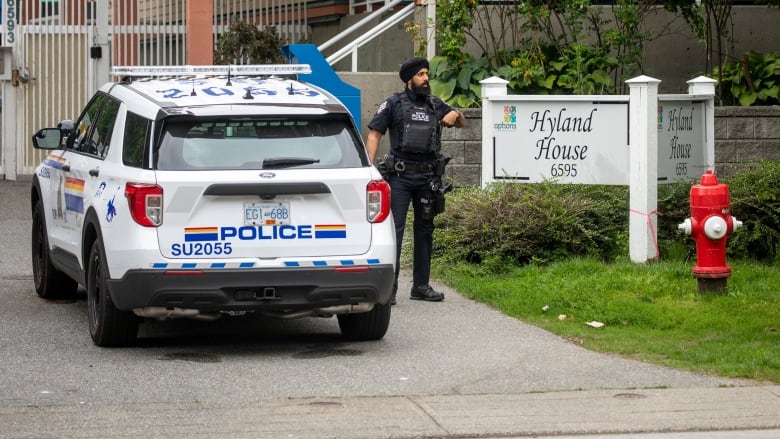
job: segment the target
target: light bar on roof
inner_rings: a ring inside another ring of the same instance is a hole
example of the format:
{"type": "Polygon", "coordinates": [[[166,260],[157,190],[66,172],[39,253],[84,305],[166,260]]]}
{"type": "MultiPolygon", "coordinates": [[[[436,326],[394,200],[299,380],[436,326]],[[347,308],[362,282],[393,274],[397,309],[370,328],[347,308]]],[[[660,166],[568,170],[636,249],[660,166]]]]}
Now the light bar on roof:
{"type": "Polygon", "coordinates": [[[266,65],[234,65],[212,66],[206,65],[196,66],[192,65],[176,66],[114,66],[111,70],[111,74],[115,76],[126,76],[141,77],[155,76],[220,75],[242,76],[257,75],[283,75],[308,74],[312,73],[310,65],[306,64],[270,64],[266,65]]]}

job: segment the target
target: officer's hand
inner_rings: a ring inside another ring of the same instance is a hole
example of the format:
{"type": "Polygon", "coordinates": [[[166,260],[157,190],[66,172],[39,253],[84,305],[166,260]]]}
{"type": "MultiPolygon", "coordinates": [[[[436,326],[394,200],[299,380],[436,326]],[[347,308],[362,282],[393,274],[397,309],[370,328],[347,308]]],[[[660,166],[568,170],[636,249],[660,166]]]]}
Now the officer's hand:
{"type": "Polygon", "coordinates": [[[441,120],[441,124],[445,127],[453,127],[457,125],[459,121],[462,116],[461,112],[457,110],[452,110],[444,116],[441,120]]]}

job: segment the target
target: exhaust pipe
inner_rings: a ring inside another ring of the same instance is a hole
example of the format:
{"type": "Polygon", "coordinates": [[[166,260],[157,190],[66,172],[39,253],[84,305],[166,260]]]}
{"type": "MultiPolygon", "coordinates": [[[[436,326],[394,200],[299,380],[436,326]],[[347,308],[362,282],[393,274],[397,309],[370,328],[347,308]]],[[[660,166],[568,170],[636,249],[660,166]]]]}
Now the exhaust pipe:
{"type": "Polygon", "coordinates": [[[133,313],[139,317],[150,318],[158,320],[175,319],[185,318],[206,321],[214,321],[220,318],[222,314],[214,313],[202,313],[196,309],[175,308],[157,307],[146,307],[133,309],[133,313]]]}
{"type": "Polygon", "coordinates": [[[362,313],[371,311],[374,307],[374,303],[357,303],[359,304],[342,305],[320,308],[295,311],[275,311],[259,310],[258,312],[271,317],[282,319],[293,319],[314,316],[328,317],[339,314],[362,313]]]}

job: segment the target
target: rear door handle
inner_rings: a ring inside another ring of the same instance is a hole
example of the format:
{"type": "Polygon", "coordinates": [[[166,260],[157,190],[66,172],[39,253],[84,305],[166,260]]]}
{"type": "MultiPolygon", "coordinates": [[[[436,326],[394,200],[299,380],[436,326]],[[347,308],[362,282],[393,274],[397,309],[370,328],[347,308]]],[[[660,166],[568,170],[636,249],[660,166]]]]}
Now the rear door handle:
{"type": "Polygon", "coordinates": [[[91,169],[88,171],[89,175],[93,177],[97,177],[99,174],[99,169],[97,168],[93,169],[91,169]]]}

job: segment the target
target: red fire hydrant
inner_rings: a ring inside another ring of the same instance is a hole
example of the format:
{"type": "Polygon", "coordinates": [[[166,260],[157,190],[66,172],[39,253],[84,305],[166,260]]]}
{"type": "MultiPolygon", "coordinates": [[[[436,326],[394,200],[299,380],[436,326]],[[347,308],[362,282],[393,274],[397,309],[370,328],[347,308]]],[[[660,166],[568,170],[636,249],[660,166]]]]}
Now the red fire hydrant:
{"type": "Polygon", "coordinates": [[[693,276],[697,278],[700,292],[725,292],[727,279],[731,274],[731,269],[726,263],[726,242],[731,233],[742,225],[742,222],[730,215],[730,209],[729,190],[727,185],[719,183],[716,176],[711,170],[707,170],[701,177],[700,184],[692,186],[690,193],[690,201],[691,217],[677,226],[696,241],[697,264],[692,270],[693,276]]]}

